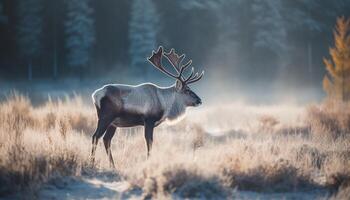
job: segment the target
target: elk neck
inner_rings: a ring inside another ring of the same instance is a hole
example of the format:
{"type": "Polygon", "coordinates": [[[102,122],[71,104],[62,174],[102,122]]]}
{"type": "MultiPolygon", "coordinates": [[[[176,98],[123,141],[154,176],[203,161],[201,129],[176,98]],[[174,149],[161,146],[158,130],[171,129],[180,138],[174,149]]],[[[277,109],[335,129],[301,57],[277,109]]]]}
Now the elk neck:
{"type": "Polygon", "coordinates": [[[181,96],[177,91],[176,93],[175,85],[172,86],[163,88],[159,88],[158,92],[158,96],[163,110],[164,110],[164,114],[163,118],[171,121],[175,120],[184,114],[186,110],[186,106],[184,103],[183,98],[181,98],[181,96]]]}

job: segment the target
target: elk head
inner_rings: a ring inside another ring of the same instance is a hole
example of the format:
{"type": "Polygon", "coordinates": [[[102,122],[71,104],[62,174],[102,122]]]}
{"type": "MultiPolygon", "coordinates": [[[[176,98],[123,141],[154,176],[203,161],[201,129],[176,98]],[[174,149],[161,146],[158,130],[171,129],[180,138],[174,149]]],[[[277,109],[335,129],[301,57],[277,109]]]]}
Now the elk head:
{"type": "Polygon", "coordinates": [[[202,103],[201,99],[190,89],[188,85],[195,82],[199,81],[204,75],[204,70],[200,73],[194,73],[194,69],[193,66],[189,76],[185,77],[183,74],[186,68],[190,66],[193,60],[189,60],[186,64],[182,65],[182,61],[184,60],[185,56],[183,53],[180,57],[177,53],[176,55],[174,48],[169,53],[163,52],[163,48],[161,45],[156,52],[152,51],[152,56],[148,58],[148,61],[155,67],[162,72],[168,76],[173,78],[176,80],[175,85],[175,89],[177,93],[183,97],[184,103],[188,106],[197,106],[202,103]],[[169,62],[173,67],[178,74],[175,75],[166,70],[162,64],[162,56],[166,57],[169,62]]]}

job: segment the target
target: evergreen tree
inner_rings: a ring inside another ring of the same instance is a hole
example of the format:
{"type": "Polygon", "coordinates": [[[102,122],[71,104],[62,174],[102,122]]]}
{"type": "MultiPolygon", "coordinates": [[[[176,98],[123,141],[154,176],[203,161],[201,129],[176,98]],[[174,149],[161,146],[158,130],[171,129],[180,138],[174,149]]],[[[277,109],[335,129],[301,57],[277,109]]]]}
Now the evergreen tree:
{"type": "Polygon", "coordinates": [[[7,22],[7,18],[5,14],[4,13],[3,6],[3,2],[4,1],[0,0],[0,24],[6,24],[7,22]]]}
{"type": "Polygon", "coordinates": [[[20,54],[23,59],[28,65],[28,79],[32,81],[32,64],[39,56],[43,47],[41,38],[42,38],[43,21],[42,16],[42,0],[18,0],[18,14],[17,37],[17,41],[19,49],[20,54]]]}
{"type": "Polygon", "coordinates": [[[216,4],[212,4],[212,8],[216,15],[218,23],[217,24],[218,32],[219,32],[217,40],[218,40],[216,47],[213,52],[213,56],[216,58],[216,62],[223,62],[219,64],[227,65],[231,65],[236,62],[236,56],[238,48],[238,43],[237,39],[238,33],[238,21],[236,17],[237,12],[239,11],[241,1],[229,1],[221,0],[219,1],[213,1],[212,3],[216,2],[216,4]]]}
{"type": "Polygon", "coordinates": [[[147,77],[152,76],[150,73],[150,68],[147,62],[147,58],[151,55],[152,50],[156,49],[157,36],[159,19],[154,2],[151,0],[133,0],[132,4],[131,13],[131,18],[129,24],[129,52],[131,68],[130,72],[136,75],[146,75],[147,77]]]}
{"type": "Polygon", "coordinates": [[[252,11],[253,11],[254,17],[253,24],[256,28],[256,36],[254,46],[259,47],[267,48],[274,52],[274,53],[280,57],[286,52],[287,46],[287,32],[284,19],[282,15],[283,9],[282,0],[254,0],[252,11]]]}
{"type": "MultiPolygon", "coordinates": [[[[225,80],[233,81],[238,77],[231,74],[237,74],[239,73],[236,66],[239,66],[239,60],[237,55],[239,50],[238,43],[238,31],[239,21],[237,16],[240,10],[241,1],[212,0],[209,1],[191,0],[189,1],[184,1],[181,5],[183,9],[189,10],[193,13],[196,9],[199,10],[206,10],[206,12],[212,12],[215,17],[216,22],[215,27],[217,33],[215,38],[211,38],[211,40],[216,40],[210,48],[209,61],[208,65],[218,65],[225,68],[225,71],[228,73],[222,74],[215,73],[213,72],[218,69],[212,68],[208,68],[209,73],[216,78],[222,78],[225,80]],[[212,73],[209,72],[213,69],[212,73]]],[[[206,39],[208,37],[206,33],[205,35],[206,39]]],[[[210,26],[207,23],[206,26],[210,26]]],[[[198,37],[197,35],[194,37],[198,37]]]]}
{"type": "Polygon", "coordinates": [[[73,68],[74,71],[78,72],[80,77],[82,76],[82,71],[88,67],[91,61],[92,52],[95,41],[95,31],[93,14],[94,12],[90,5],[91,1],[89,0],[68,0],[67,3],[67,13],[66,20],[64,24],[65,28],[65,33],[66,37],[65,46],[68,51],[66,57],[68,65],[73,68]]]}
{"type": "Polygon", "coordinates": [[[335,46],[329,50],[331,59],[323,59],[328,73],[325,76],[323,80],[323,85],[324,89],[330,97],[338,100],[347,101],[350,99],[350,19],[346,19],[343,17],[337,18],[337,23],[334,32],[334,38],[335,46]]]}

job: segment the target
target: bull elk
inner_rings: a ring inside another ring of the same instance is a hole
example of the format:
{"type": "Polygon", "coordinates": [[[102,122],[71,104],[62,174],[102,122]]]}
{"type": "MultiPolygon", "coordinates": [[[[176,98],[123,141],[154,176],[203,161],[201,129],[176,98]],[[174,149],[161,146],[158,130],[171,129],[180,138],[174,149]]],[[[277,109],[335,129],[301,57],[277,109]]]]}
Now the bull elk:
{"type": "Polygon", "coordinates": [[[97,90],[92,94],[93,101],[97,111],[98,121],[96,130],[92,137],[92,143],[91,160],[94,164],[95,151],[99,140],[104,134],[103,141],[110,163],[111,167],[115,167],[111,150],[111,140],[115,133],[117,127],[123,127],[144,126],[144,132],[147,148],[147,156],[149,156],[153,140],[153,129],[165,120],[174,120],[185,113],[186,107],[193,106],[197,106],[202,103],[200,98],[190,89],[188,85],[200,80],[204,76],[204,71],[195,74],[193,69],[187,78],[183,73],[191,64],[191,60],[182,66],[182,62],[185,56],[183,53],[180,57],[173,48],[169,53],[163,52],[163,47],[160,46],[156,52],[152,51],[152,56],[147,60],[156,68],[168,76],[175,79],[175,84],[169,87],[160,87],[151,83],[146,83],[135,86],[120,84],[108,84],[97,90]],[[166,58],[175,70],[176,74],[171,73],[164,68],[162,61],[163,56],[166,58]]]}

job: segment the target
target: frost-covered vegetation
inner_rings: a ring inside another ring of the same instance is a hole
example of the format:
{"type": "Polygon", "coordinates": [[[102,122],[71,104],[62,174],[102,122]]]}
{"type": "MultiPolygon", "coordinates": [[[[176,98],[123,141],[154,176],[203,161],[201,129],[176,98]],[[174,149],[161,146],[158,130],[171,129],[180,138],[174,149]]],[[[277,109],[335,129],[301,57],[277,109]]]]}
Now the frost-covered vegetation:
{"type": "MultiPolygon", "coordinates": [[[[218,106],[211,106],[191,112],[183,121],[174,126],[162,125],[155,130],[153,154],[146,160],[146,148],[142,128],[119,129],[112,142],[113,153],[116,164],[116,181],[121,179],[129,183],[126,194],[138,190],[140,197],[165,198],[175,197],[198,198],[220,198],[233,197],[243,191],[252,191],[258,194],[297,192],[311,193],[315,191],[321,191],[321,197],[331,197],[336,199],[349,198],[350,165],[349,104],[338,104],[326,103],[305,108],[294,106],[250,106],[242,104],[230,104],[218,106]]],[[[49,101],[35,108],[27,97],[16,94],[0,103],[0,196],[12,195],[18,192],[35,196],[43,185],[54,185],[56,181],[65,177],[82,177],[110,170],[102,142],[98,146],[96,166],[91,166],[89,160],[91,137],[95,127],[96,114],[92,106],[84,105],[80,97],[55,102],[49,101]]]]}

